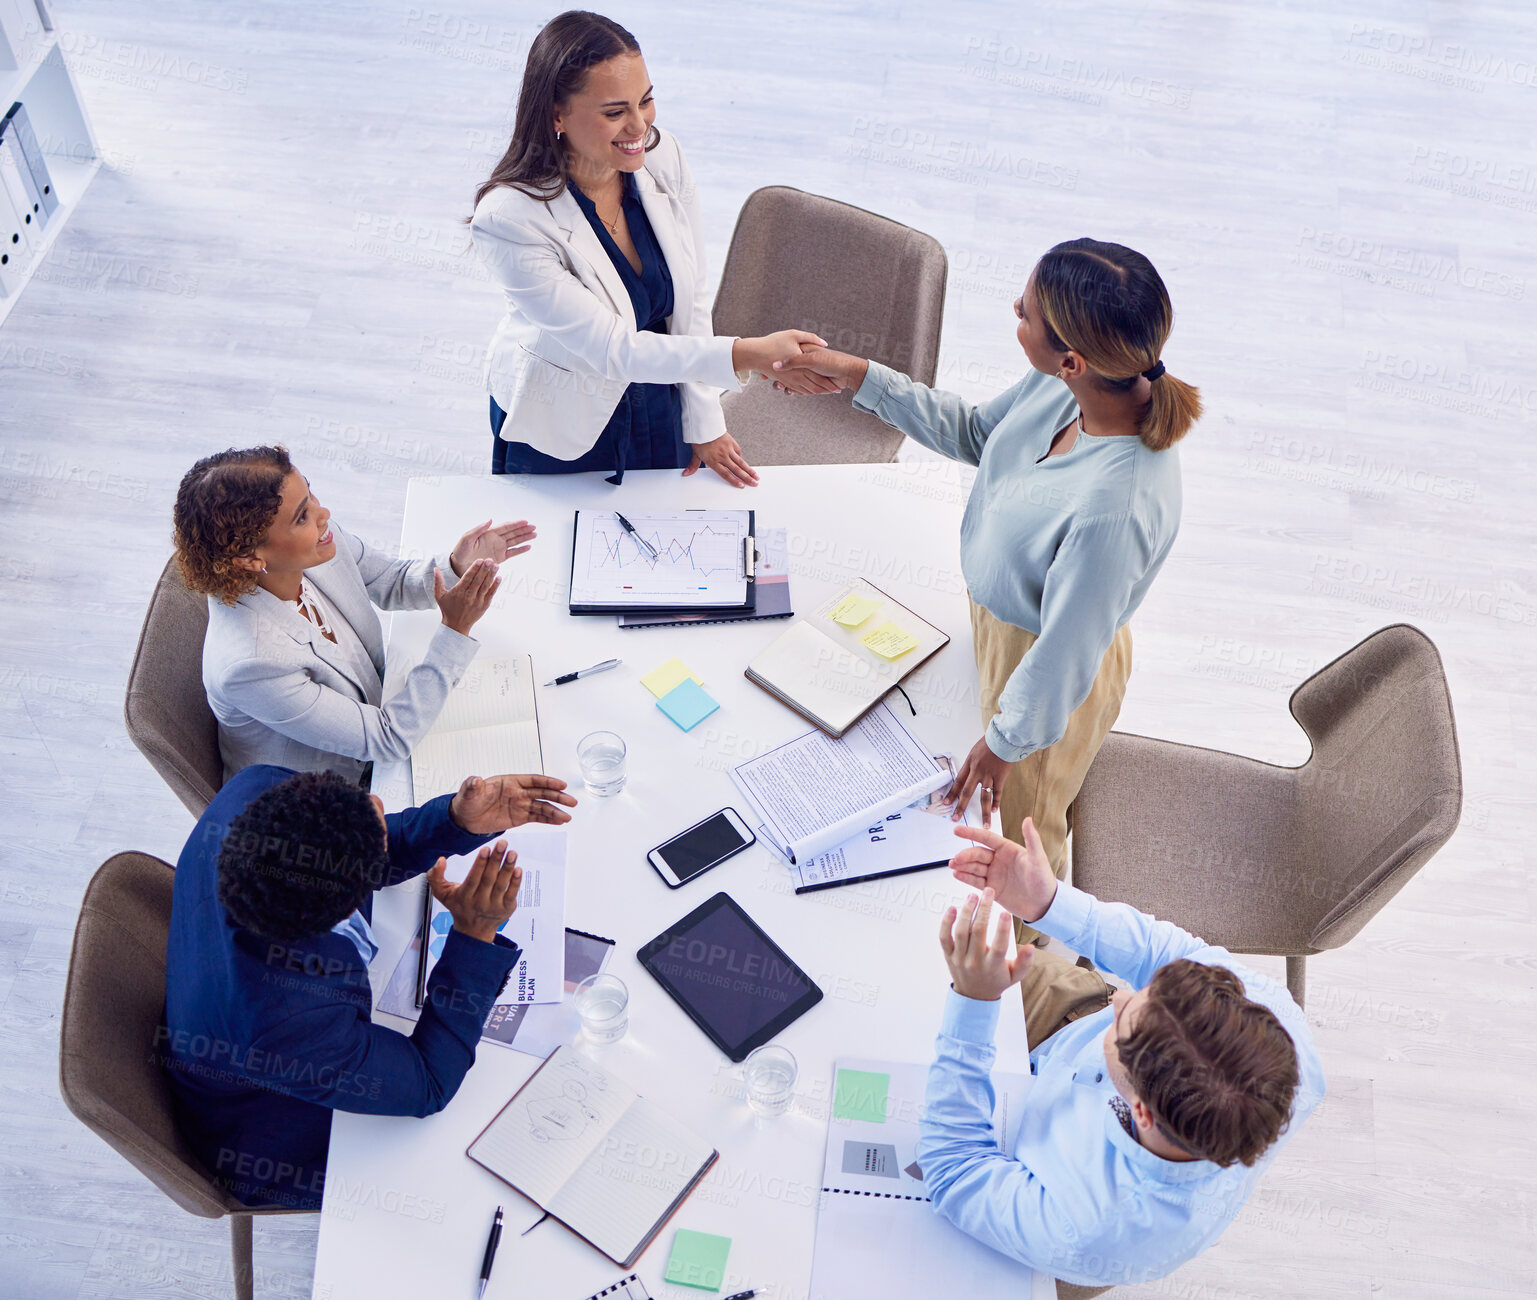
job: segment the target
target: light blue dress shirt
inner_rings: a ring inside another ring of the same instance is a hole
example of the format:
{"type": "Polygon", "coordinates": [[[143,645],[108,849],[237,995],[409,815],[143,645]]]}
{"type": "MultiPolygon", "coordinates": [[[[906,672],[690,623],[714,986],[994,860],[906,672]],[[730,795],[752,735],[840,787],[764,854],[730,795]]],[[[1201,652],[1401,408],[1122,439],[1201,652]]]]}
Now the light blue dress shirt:
{"type": "Polygon", "coordinates": [[[333,932],[343,936],[353,943],[365,967],[371,964],[379,950],[369,921],[357,908],[331,928],[333,932]]]}
{"type": "Polygon", "coordinates": [[[1182,494],[1177,450],[1151,451],[1137,437],[1078,435],[1071,451],[1044,460],[1055,434],[1079,414],[1075,398],[1064,382],[1033,369],[1012,388],[979,407],[872,361],[853,402],[936,452],[979,468],[961,525],[962,572],[973,599],[997,618],[1039,636],[1010,678],[985,736],[991,750],[1013,762],[1062,738],[1072,712],[1086,699],[1114,635],[1138,608],[1173,545],[1180,521],[1182,494]]]}
{"type": "Polygon", "coordinates": [[[1277,1153],[1324,1096],[1325,1084],[1311,1030],[1283,984],[1237,964],[1231,954],[1123,904],[1104,903],[1066,884],[1059,884],[1052,905],[1035,926],[1140,990],[1161,966],[1180,958],[1226,967],[1241,979],[1249,997],[1273,1010],[1297,1047],[1299,1082],[1287,1131],[1251,1168],[1236,1164],[1224,1169],[1207,1160],[1172,1162],[1151,1153],[1121,1126],[1109,1102],[1117,1093],[1109,1075],[1102,1038],[1114,1017],[1113,1007],[1071,1023],[1048,1038],[1031,1055],[1034,1083],[1025,1098],[1019,1136],[1011,1153],[997,1147],[991,1121],[996,1096],[989,1077],[999,1005],[949,994],[921,1120],[918,1160],[935,1209],[977,1240],[1052,1276],[1081,1285],[1128,1285],[1162,1278],[1209,1247],[1234,1218],[1277,1153]]]}

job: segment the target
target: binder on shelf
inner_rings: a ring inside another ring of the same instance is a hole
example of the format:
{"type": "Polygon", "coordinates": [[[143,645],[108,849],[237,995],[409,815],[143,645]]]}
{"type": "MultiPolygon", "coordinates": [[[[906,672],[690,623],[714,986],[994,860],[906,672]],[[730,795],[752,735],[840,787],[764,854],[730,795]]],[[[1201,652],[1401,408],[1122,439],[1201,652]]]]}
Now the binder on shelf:
{"type": "Polygon", "coordinates": [[[26,171],[31,177],[36,200],[41,207],[40,220],[44,227],[60,205],[49,167],[32,128],[29,116],[23,104],[19,101],[12,106],[0,123],[0,138],[12,137],[22,156],[26,171]]]}
{"type": "Polygon", "coordinates": [[[34,240],[39,242],[47,217],[42,204],[42,197],[16,133],[8,118],[0,120],[0,170],[13,202],[24,208],[34,240]]]}
{"type": "Polygon", "coordinates": [[[0,272],[5,278],[7,295],[18,292],[25,279],[32,260],[33,244],[30,225],[10,196],[10,185],[0,178],[0,272]]]}

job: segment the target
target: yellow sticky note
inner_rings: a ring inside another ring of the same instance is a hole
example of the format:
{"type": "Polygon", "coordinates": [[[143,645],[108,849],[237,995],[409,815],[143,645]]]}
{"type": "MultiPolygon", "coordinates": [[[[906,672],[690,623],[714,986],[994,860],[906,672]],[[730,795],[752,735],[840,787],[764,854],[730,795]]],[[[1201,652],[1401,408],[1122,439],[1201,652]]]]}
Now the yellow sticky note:
{"type": "Polygon", "coordinates": [[[703,685],[702,679],[695,674],[679,659],[673,658],[642,678],[641,683],[659,700],[686,679],[692,679],[696,684],[703,685]]]}
{"type": "Polygon", "coordinates": [[[916,638],[893,623],[889,621],[861,638],[861,642],[883,657],[889,659],[894,659],[914,648],[918,643],[916,638]]]}
{"type": "Polygon", "coordinates": [[[868,619],[881,605],[881,601],[863,596],[855,591],[851,591],[831,609],[830,616],[833,620],[841,625],[852,628],[857,627],[868,619]]]}

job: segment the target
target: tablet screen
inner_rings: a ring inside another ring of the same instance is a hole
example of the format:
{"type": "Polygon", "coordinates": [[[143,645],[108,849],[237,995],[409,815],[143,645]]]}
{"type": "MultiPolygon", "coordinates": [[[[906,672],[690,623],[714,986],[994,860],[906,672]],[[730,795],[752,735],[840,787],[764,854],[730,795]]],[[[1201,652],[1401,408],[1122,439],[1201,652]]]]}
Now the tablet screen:
{"type": "Polygon", "coordinates": [[[739,1061],[822,999],[821,991],[727,894],[717,894],[644,947],[639,959],[732,1060],[739,1061]]]}

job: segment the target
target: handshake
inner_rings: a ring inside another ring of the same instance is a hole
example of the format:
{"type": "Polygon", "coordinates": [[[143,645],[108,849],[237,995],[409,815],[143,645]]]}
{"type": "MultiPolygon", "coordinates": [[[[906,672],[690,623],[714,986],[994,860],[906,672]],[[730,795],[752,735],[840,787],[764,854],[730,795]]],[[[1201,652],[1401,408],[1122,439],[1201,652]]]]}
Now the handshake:
{"type": "Polygon", "coordinates": [[[823,395],[860,387],[869,364],[865,359],[830,350],[819,336],[805,330],[783,330],[767,336],[736,340],[733,346],[733,364],[736,369],[756,372],[772,382],[776,390],[796,395],[823,395]]]}

